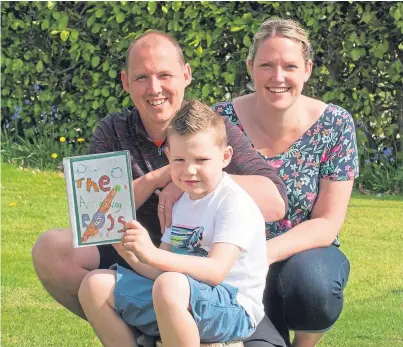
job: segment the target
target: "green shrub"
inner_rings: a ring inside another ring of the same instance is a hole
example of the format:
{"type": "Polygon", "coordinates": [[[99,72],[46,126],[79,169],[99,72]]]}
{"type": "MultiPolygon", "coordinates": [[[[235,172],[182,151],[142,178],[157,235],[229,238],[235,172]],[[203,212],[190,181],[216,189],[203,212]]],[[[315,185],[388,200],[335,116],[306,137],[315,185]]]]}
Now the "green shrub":
{"type": "Polygon", "coordinates": [[[245,91],[250,80],[245,65],[245,61],[252,37],[263,20],[273,16],[296,19],[308,29],[315,53],[313,76],[305,87],[305,94],[342,106],[353,114],[356,122],[362,162],[365,148],[371,148],[381,156],[385,148],[393,148],[397,161],[391,165],[397,169],[403,160],[403,63],[403,2],[183,2],[179,1],[169,2],[39,2],[2,2],[2,55],[1,59],[2,85],[2,126],[7,127],[14,118],[19,117],[20,129],[35,128],[42,120],[52,121],[55,127],[55,139],[61,136],[71,139],[82,137],[88,141],[99,119],[109,113],[131,105],[130,97],[121,89],[120,72],[123,66],[126,50],[131,40],[148,29],[159,29],[170,33],[178,40],[193,71],[193,82],[187,92],[188,97],[199,98],[210,104],[234,97],[245,91]]]}

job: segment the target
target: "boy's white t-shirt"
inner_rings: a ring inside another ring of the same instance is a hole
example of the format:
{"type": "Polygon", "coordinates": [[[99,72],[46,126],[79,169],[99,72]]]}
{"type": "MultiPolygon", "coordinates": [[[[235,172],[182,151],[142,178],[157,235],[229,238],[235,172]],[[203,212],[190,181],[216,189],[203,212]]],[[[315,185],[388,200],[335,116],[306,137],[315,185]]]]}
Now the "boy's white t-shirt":
{"type": "Polygon", "coordinates": [[[207,256],[213,243],[222,242],[238,246],[241,250],[238,258],[223,282],[229,284],[238,289],[237,301],[246,311],[256,325],[264,318],[264,310],[262,302],[268,268],[267,263],[266,251],[265,222],[259,208],[251,197],[227,174],[223,173],[223,177],[213,191],[199,200],[191,200],[189,195],[185,192],[173,207],[172,228],[167,228],[162,238],[162,242],[170,244],[172,252],[190,255],[207,256]]]}

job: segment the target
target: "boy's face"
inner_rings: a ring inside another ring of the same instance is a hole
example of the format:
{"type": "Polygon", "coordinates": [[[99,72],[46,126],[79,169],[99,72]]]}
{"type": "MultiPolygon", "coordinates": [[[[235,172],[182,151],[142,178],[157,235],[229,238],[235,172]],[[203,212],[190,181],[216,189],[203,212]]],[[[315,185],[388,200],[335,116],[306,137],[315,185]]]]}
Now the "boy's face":
{"type": "Polygon", "coordinates": [[[228,165],[232,156],[232,148],[229,146],[225,147],[221,147],[216,144],[215,138],[216,134],[212,130],[208,130],[189,136],[182,136],[174,133],[169,136],[169,148],[166,149],[166,153],[169,158],[172,181],[181,189],[188,193],[193,200],[199,199],[205,196],[215,188],[222,176],[222,169],[228,165]]]}

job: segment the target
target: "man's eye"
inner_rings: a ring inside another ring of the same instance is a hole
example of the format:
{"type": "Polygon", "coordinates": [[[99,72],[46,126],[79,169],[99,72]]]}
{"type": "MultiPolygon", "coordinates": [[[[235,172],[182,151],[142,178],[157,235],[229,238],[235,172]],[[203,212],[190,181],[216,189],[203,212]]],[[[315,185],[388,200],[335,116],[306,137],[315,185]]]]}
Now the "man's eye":
{"type": "Polygon", "coordinates": [[[171,74],[165,73],[166,74],[162,74],[161,77],[166,78],[168,78],[172,76],[171,74]]]}
{"type": "Polygon", "coordinates": [[[291,64],[287,66],[287,68],[292,69],[297,69],[297,66],[292,64],[291,64]]]}
{"type": "Polygon", "coordinates": [[[146,76],[138,76],[138,78],[137,76],[135,80],[138,81],[142,81],[146,79],[146,76]]]}

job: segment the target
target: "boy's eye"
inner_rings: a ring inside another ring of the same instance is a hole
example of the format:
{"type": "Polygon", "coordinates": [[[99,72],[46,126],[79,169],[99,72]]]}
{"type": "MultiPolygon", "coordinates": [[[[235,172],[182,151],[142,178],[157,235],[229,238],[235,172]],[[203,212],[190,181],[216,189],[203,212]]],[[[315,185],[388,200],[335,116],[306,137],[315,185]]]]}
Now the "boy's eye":
{"type": "Polygon", "coordinates": [[[173,161],[178,162],[182,162],[185,160],[180,158],[176,158],[174,159],[173,160],[173,161]]]}
{"type": "Polygon", "coordinates": [[[211,159],[208,158],[198,158],[197,161],[207,161],[211,159]]]}

